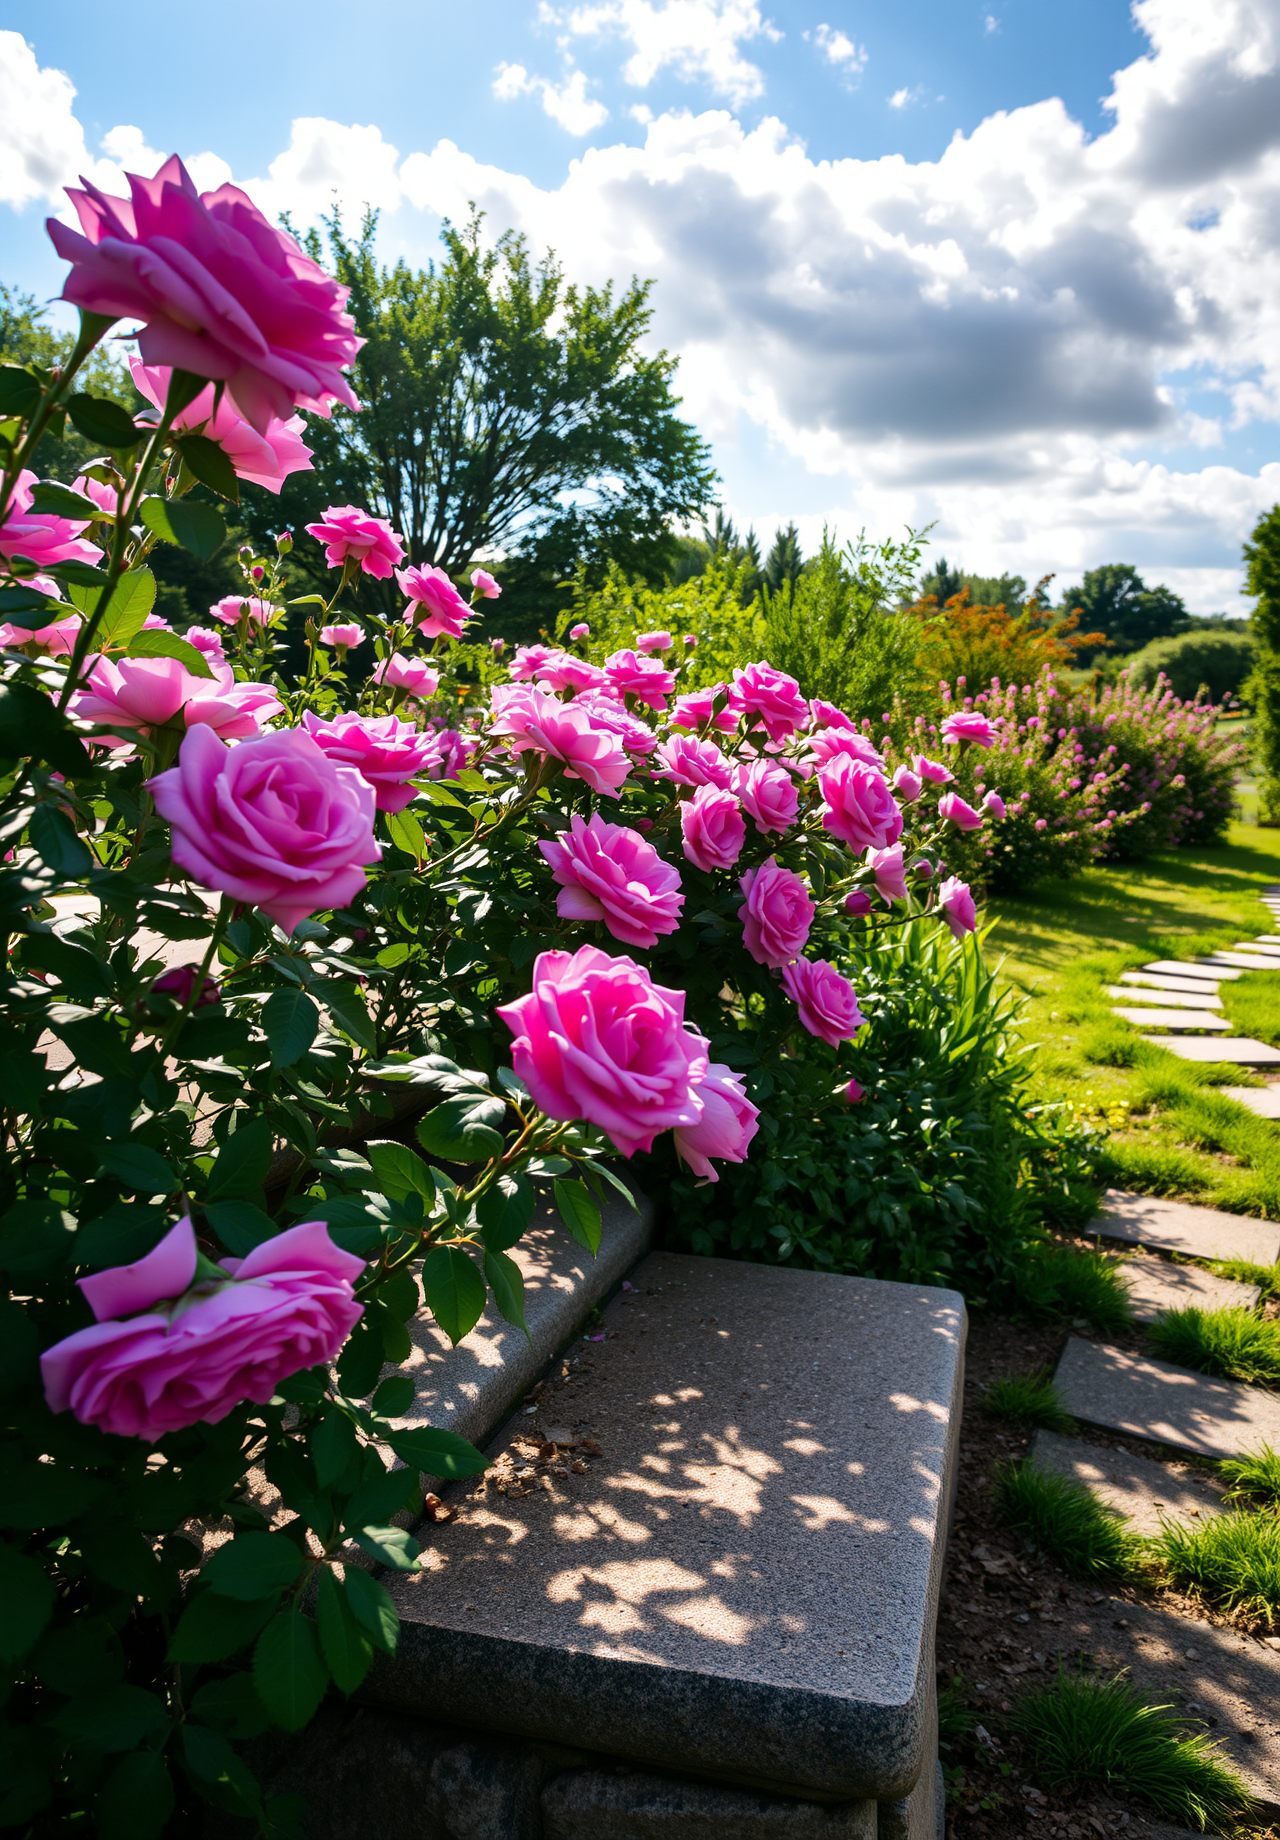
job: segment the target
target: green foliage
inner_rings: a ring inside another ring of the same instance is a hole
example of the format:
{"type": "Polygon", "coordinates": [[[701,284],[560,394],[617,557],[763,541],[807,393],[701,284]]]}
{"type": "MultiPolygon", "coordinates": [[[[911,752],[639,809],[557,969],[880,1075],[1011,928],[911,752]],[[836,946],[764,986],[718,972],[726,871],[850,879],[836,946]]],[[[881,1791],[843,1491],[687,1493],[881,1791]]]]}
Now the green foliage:
{"type": "Polygon", "coordinates": [[[1061,604],[1065,611],[1081,610],[1081,624],[1086,631],[1103,631],[1109,640],[1112,653],[1132,653],[1150,642],[1182,631],[1188,617],[1181,597],[1163,585],[1149,588],[1132,564],[1111,564],[1087,571],[1081,583],[1064,591],[1061,604]]]}
{"type": "Polygon", "coordinates": [[[1262,815],[1273,821],[1280,817],[1280,504],[1260,518],[1244,551],[1246,566],[1245,593],[1257,598],[1250,624],[1257,649],[1256,664],[1243,690],[1252,710],[1251,739],[1262,815]]]}
{"type": "Polygon", "coordinates": [[[747,564],[713,555],[703,569],[672,584],[654,586],[627,577],[623,570],[611,562],[598,580],[584,565],[575,573],[569,607],[558,616],[555,627],[556,639],[563,643],[570,627],[583,621],[591,628],[587,653],[596,663],[618,649],[633,646],[637,635],[647,631],[671,631],[679,648],[688,634],[697,641],[681,680],[690,688],[729,679],[734,669],[762,656],[766,636],[759,606],[747,593],[747,564]]]}
{"type": "Polygon", "coordinates": [[[1121,1263],[1103,1253],[1045,1242],[1034,1248],[1017,1280],[1018,1301],[1036,1314],[1073,1318],[1082,1317],[1102,1334],[1117,1333],[1132,1325],[1133,1313],[1121,1263]]]}
{"type": "Polygon", "coordinates": [[[992,1383],[984,1396],[983,1407],[990,1415],[1020,1424],[1036,1426],[1055,1431],[1070,1432],[1075,1429],[1075,1421],[1062,1405],[1059,1393],[1051,1377],[1044,1373],[1011,1373],[992,1383]]]}
{"type": "Polygon", "coordinates": [[[1165,1521],[1151,1548],[1174,1584],[1199,1595],[1222,1608],[1275,1627],[1280,1614],[1280,1515],[1242,1510],[1211,1516],[1194,1523],[1165,1521]]]}
{"type": "Polygon", "coordinates": [[[1273,1386],[1280,1384],[1280,1326],[1239,1308],[1209,1310],[1193,1307],[1162,1313],[1147,1331],[1161,1358],[1184,1367],[1249,1383],[1273,1386]]]}
{"type": "Polygon", "coordinates": [[[1241,1457],[1222,1460],[1218,1465],[1218,1472],[1229,1485],[1229,1497],[1241,1498],[1275,1509],[1280,1509],[1280,1455],[1267,1443],[1255,1452],[1241,1457]]]}
{"type": "Polygon", "coordinates": [[[1054,1684],[1029,1692],[1010,1720],[1011,1727],[1029,1748],[1035,1777],[1052,1793],[1092,1786],[1140,1798],[1170,1820],[1199,1832],[1223,1830],[1246,1814],[1251,1800],[1241,1779],[1222,1761],[1215,1747],[1202,1735],[1190,1735],[1172,1706],[1151,1704],[1125,1679],[1102,1680],[1061,1670],[1054,1684]]]}
{"type": "Polygon", "coordinates": [[[1192,702],[1203,689],[1209,702],[1219,704],[1239,696],[1256,658],[1256,643],[1248,630],[1223,629],[1212,631],[1193,631],[1152,641],[1125,662],[1132,681],[1151,689],[1162,673],[1177,698],[1192,702]]]}
{"type": "Polygon", "coordinates": [[[1011,1526],[1072,1576],[1091,1579],[1135,1577],[1140,1574],[1144,1563],[1144,1543],[1127,1531],[1124,1518],[1098,1501],[1088,1488],[1070,1478],[1027,1462],[1002,1468],[998,1473],[997,1485],[1002,1509],[1011,1526]]]}

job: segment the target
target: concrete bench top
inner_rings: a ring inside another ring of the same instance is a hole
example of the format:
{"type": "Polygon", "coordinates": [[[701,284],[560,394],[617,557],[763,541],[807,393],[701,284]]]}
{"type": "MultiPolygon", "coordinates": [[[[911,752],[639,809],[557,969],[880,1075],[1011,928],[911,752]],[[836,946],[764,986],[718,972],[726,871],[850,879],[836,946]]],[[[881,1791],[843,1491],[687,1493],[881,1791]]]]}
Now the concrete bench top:
{"type": "Polygon", "coordinates": [[[581,1343],[577,1366],[565,1361],[532,1415],[521,1412],[504,1430],[496,1473],[448,1493],[457,1518],[433,1529],[422,1573],[387,1579],[403,1623],[397,1656],[380,1663],[360,1696],[387,1707],[585,1747],[630,1760],[813,1795],[885,1801],[906,1795],[933,1760],[933,1635],[960,1418],[966,1311],[956,1292],[655,1252],[604,1314],[605,1341],[581,1343]]]}

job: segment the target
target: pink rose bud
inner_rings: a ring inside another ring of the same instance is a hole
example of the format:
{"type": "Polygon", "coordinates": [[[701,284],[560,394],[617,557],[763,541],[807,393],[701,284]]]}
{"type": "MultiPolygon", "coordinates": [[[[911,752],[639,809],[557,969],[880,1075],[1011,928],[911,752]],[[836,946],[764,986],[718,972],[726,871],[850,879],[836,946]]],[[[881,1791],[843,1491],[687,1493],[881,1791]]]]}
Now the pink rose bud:
{"type": "Polygon", "coordinates": [[[255,565],[250,571],[251,578],[256,582],[260,582],[264,579],[266,571],[262,565],[255,565]]]}
{"type": "Polygon", "coordinates": [[[985,748],[992,747],[996,738],[996,730],[989,719],[974,712],[966,711],[953,714],[945,718],[941,726],[941,734],[944,742],[952,744],[970,743],[985,748]]]}
{"type": "Polygon", "coordinates": [[[892,784],[904,803],[912,803],[919,797],[923,787],[923,782],[920,776],[904,765],[899,767],[894,774],[892,784]]]}
{"type": "Polygon", "coordinates": [[[743,946],[756,962],[771,968],[779,968],[798,956],[806,943],[815,913],[814,905],[804,884],[796,874],[770,857],[761,867],[747,870],[739,882],[746,901],[739,914],[744,927],[743,946]]]}
{"type": "Polygon", "coordinates": [[[900,842],[883,850],[869,849],[866,854],[866,864],[872,869],[878,892],[885,901],[904,900],[907,896],[903,850],[900,842]]]}
{"type": "Polygon", "coordinates": [[[190,1219],[185,1217],[141,1261],[77,1280],[97,1320],[47,1349],[40,1362],[46,1400],[54,1413],[70,1410],[80,1422],[149,1443],[196,1423],[217,1424],[246,1399],[264,1405],[282,1380],[302,1369],[332,1363],[363,1312],[352,1291],[365,1262],[335,1246],[322,1222],[302,1223],[260,1244],[244,1260],[223,1260],[226,1282],[189,1289],[196,1274],[198,1250],[190,1219]]]}
{"type": "Polygon", "coordinates": [[[500,637],[491,640],[491,648],[495,658],[501,657],[505,650],[505,640],[500,637]]]}
{"type": "Polygon", "coordinates": [[[921,858],[913,866],[913,872],[919,877],[926,880],[931,879],[935,872],[935,865],[927,859],[921,858]]]}
{"type": "Polygon", "coordinates": [[[632,829],[609,823],[598,814],[585,821],[577,813],[570,818],[570,829],[537,845],[561,886],[556,909],[562,919],[603,921],[615,938],[642,949],[652,949],[659,936],[676,932],[685,899],[677,869],[663,861],[653,846],[632,829]]]}
{"type": "Polygon", "coordinates": [[[856,1079],[851,1078],[844,1089],[846,1101],[851,1105],[859,1103],[865,1099],[866,1095],[865,1090],[856,1079]]]}
{"type": "Polygon", "coordinates": [[[353,622],[328,625],[322,628],[319,635],[321,643],[339,650],[343,653],[360,645],[365,637],[362,628],[353,622]]]}
{"type": "Polygon", "coordinates": [[[859,889],[853,891],[846,895],[844,902],[845,911],[852,917],[863,917],[873,912],[873,902],[867,893],[859,889]]]}
{"type": "Polygon", "coordinates": [[[965,934],[975,932],[977,923],[975,905],[968,885],[953,876],[940,883],[938,894],[939,908],[942,917],[955,937],[960,938],[965,934]]]}
{"type": "Polygon", "coordinates": [[[439,672],[422,659],[402,653],[395,653],[382,662],[373,673],[373,682],[403,690],[418,699],[426,699],[434,696],[439,684],[439,672]]]}
{"type": "Polygon", "coordinates": [[[980,828],[984,820],[981,814],[974,810],[958,793],[947,793],[940,798],[938,806],[939,815],[962,830],[968,831],[980,828]]]}
{"type": "Polygon", "coordinates": [[[747,1149],[758,1128],[758,1109],[748,1100],[740,1078],[726,1065],[712,1062],[695,1094],[703,1103],[703,1114],[696,1125],[677,1127],[673,1133],[674,1144],[678,1155],[698,1177],[714,1183],[720,1179],[710,1159],[715,1156],[729,1162],[740,1163],[746,1160],[747,1149]]]}
{"type": "Polygon", "coordinates": [[[276,541],[277,552],[281,555],[288,555],[293,549],[293,539],[291,531],[286,529],[277,534],[276,541]]]}
{"type": "Polygon", "coordinates": [[[481,568],[476,568],[472,572],[470,577],[474,590],[484,598],[499,598],[503,589],[494,577],[487,571],[481,568]]]}
{"type": "Polygon", "coordinates": [[[854,1037],[866,1019],[859,1010],[854,986],[827,961],[813,961],[802,958],[782,969],[782,986],[797,1005],[800,1020],[809,1033],[833,1046],[854,1037]]]}
{"type": "Polygon", "coordinates": [[[999,794],[994,791],[988,791],[982,801],[983,808],[991,814],[996,820],[1003,820],[1007,814],[1005,803],[999,794]]]}
{"type": "Polygon", "coordinates": [[[376,579],[389,579],[405,553],[402,537],[391,529],[388,521],[365,512],[353,506],[328,507],[321,520],[304,526],[306,530],[326,546],[326,563],[331,568],[342,568],[349,560],[357,563],[362,572],[376,579]]]}
{"type": "MultiPolygon", "coordinates": [[[[154,980],[151,987],[153,993],[158,993],[171,997],[181,1008],[189,1002],[198,968],[189,964],[170,969],[154,980]]],[[[221,1001],[221,989],[212,977],[206,975],[203,980],[202,987],[193,1007],[198,1008],[221,1001]]]]}
{"type": "Polygon", "coordinates": [[[746,827],[738,802],[731,791],[710,783],[705,783],[697,788],[692,799],[682,802],[680,809],[683,849],[686,858],[705,872],[730,869],[737,861],[745,841],[746,827]]]}
{"type": "Polygon", "coordinates": [[[574,953],[546,952],[535,960],[532,992],[495,1011],[514,1036],[512,1056],[514,1069],[543,1113],[560,1120],[584,1120],[600,1127],[625,1157],[650,1148],[660,1131],[699,1124],[705,1108],[697,1090],[708,1074],[708,1043],[684,1027],[685,992],[654,984],[647,971],[627,957],[614,958],[590,945],[574,953]]]}
{"type": "Polygon", "coordinates": [[[697,644],[697,639],[695,635],[691,634],[686,634],[683,641],[686,649],[693,649],[697,644]]]}
{"type": "Polygon", "coordinates": [[[673,637],[670,632],[660,630],[646,633],[638,636],[635,643],[636,649],[639,653],[648,654],[665,651],[671,648],[674,643],[673,637]]]}
{"type": "Polygon", "coordinates": [[[590,626],[585,622],[580,622],[569,628],[569,637],[576,641],[588,637],[590,633],[590,626]]]}

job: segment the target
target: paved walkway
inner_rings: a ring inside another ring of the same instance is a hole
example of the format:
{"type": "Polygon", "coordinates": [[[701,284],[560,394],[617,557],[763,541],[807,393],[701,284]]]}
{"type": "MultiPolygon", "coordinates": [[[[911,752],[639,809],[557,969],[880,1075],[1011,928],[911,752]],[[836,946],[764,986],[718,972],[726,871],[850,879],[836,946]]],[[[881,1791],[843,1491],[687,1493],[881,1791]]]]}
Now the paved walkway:
{"type": "Polygon", "coordinates": [[[1133,990],[1107,985],[1113,1016],[1138,1028],[1166,1031],[1150,1038],[1154,1044],[1186,1059],[1227,1063],[1253,1067],[1280,1065],[1280,1050],[1249,1037],[1232,1036],[1230,1022],[1215,1012],[1221,1010],[1221,984],[1252,972],[1280,974],[1280,902],[1268,893],[1262,897],[1266,909],[1277,920],[1277,931],[1237,943],[1234,948],[1183,961],[1163,960],[1149,962],[1140,971],[1121,974],[1121,985],[1134,985],[1133,990]]]}

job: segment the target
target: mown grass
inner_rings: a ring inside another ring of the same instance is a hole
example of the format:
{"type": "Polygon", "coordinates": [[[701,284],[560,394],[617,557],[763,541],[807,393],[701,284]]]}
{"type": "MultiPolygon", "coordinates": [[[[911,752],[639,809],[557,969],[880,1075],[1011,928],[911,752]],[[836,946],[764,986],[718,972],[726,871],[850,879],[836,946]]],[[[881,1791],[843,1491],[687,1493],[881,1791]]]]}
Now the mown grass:
{"type": "Polygon", "coordinates": [[[1054,1683],[1026,1695],[1009,1722],[1031,1752],[1036,1780],[1053,1793],[1095,1784],[1116,1793],[1140,1798],[1168,1818],[1194,1830],[1219,1829],[1243,1815],[1251,1803],[1244,1784],[1203,1735],[1189,1735],[1171,1705],[1151,1705],[1124,1679],[1105,1681],[1062,1671],[1054,1683]]]}
{"type": "Polygon", "coordinates": [[[1147,1547],[1173,1583],[1230,1612],[1237,1612],[1274,1628],[1280,1612],[1280,1517],[1273,1513],[1239,1510],[1211,1517],[1202,1523],[1165,1522],[1147,1547]]]}
{"type": "Polygon", "coordinates": [[[1100,1502],[1089,1489],[1073,1479],[1025,1462],[999,1470],[997,1481],[1002,1509],[1011,1526],[1072,1576],[1088,1579],[1137,1577],[1145,1569],[1144,1541],[1129,1532],[1124,1517],[1100,1502]]]}
{"type": "Polygon", "coordinates": [[[1195,1306],[1161,1313],[1148,1327],[1148,1337],[1160,1357],[1176,1365],[1254,1385],[1275,1386],[1280,1383],[1280,1324],[1267,1321],[1240,1307],[1206,1311],[1195,1306]]]}
{"type": "Polygon", "coordinates": [[[1069,1432],[1075,1429],[1075,1420],[1063,1407],[1057,1388],[1049,1375],[1042,1373],[1012,1373],[991,1384],[983,1398],[984,1410],[993,1416],[1022,1425],[1032,1425],[1054,1431],[1069,1432]]]}
{"type": "MultiPolygon", "coordinates": [[[[1076,1115],[1110,1127],[1099,1170],[1108,1183],[1269,1218],[1280,1218],[1280,1129],[1214,1089],[1260,1083],[1250,1070],[1218,1063],[1193,1064],[1152,1045],[1140,1031],[1113,1018],[1104,987],[1145,962],[1165,958],[1185,960],[1270,930],[1269,916],[1257,897],[1263,886],[1280,881],[1280,831],[1235,824],[1222,846],[1165,853],[1145,863],[1098,866],[1069,881],[1040,885],[1021,898],[1001,897],[989,904],[991,953],[1004,956],[1001,975],[1027,999],[1023,1035],[1038,1046],[1033,1060],[1039,1097],[1065,1100],[1076,1115]]],[[[1221,984],[1224,1012],[1238,1031],[1280,1044],[1280,973],[1258,972],[1221,984]]]]}
{"type": "Polygon", "coordinates": [[[1132,1307],[1119,1262],[1100,1252],[1047,1243],[1035,1249],[1018,1278],[1018,1302],[1034,1314],[1086,1319],[1099,1333],[1114,1334],[1132,1325],[1132,1307]]]}
{"type": "Polygon", "coordinates": [[[1280,1296],[1280,1265],[1263,1265],[1241,1258],[1212,1262],[1211,1269],[1217,1275],[1244,1283],[1258,1285],[1262,1300],[1272,1296],[1280,1296]]]}
{"type": "Polygon", "coordinates": [[[1275,1509],[1280,1507],[1280,1455],[1269,1445],[1264,1444],[1258,1451],[1241,1457],[1221,1460],[1218,1465],[1219,1474],[1229,1484],[1228,1499],[1247,1501],[1275,1509]]]}

